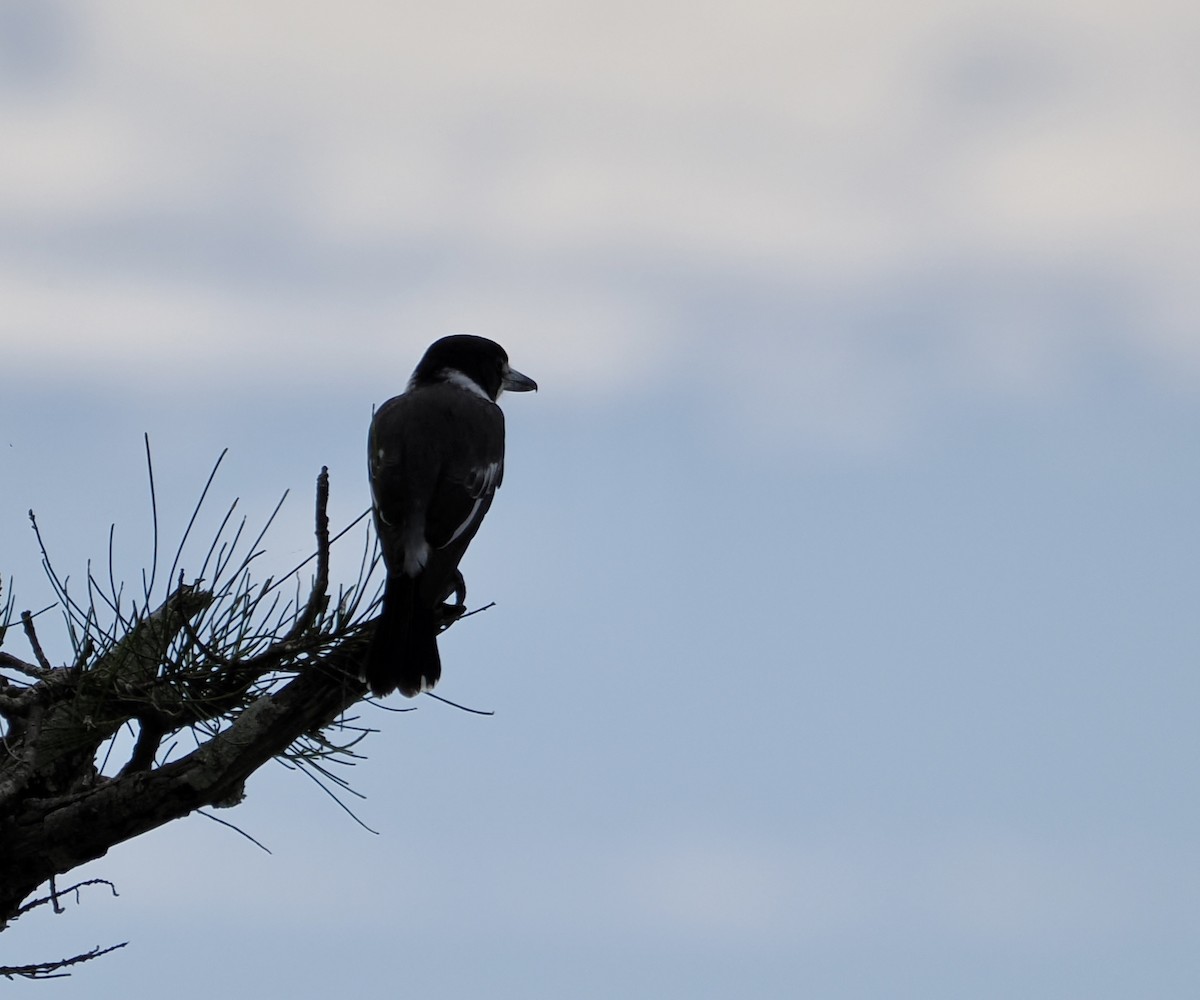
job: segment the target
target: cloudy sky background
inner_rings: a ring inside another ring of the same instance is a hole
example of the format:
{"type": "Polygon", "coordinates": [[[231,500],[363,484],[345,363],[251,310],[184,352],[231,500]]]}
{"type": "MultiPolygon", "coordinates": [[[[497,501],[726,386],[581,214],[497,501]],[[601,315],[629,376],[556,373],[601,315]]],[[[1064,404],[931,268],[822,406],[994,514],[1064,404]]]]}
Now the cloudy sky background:
{"type": "MultiPolygon", "coordinates": [[[[19,609],[48,603],[25,510],[35,508],[59,570],[79,577],[117,524],[118,566],[132,583],[150,553],[141,433],[151,434],[165,537],[177,536],[215,456],[231,448],[214,493],[261,521],[290,487],[261,572],[287,570],[309,550],[312,480],[330,466],[335,522],[348,522],[367,506],[362,441],[372,405],[399,391],[427,342],[450,331],[492,335],[543,391],[509,399],[509,478],[465,566],[473,600],[499,605],[444,638],[445,695],[498,713],[480,720],[426,700],[407,716],[365,710],[376,734],[355,777],[366,834],[304,779],[272,766],[230,818],[273,849],[269,857],[221,826],[196,817],[118,848],[86,873],[114,879],[122,892],[5,932],[0,963],[42,960],[129,938],[131,947],[58,984],[9,985],[19,994],[225,995],[487,997],[1193,997],[1200,988],[1200,812],[1196,799],[1200,469],[1200,12],[1184,2],[703,3],[340,3],[0,0],[0,573],[15,576],[19,609]]],[[[349,580],[358,539],[339,564],[349,580]]]]}

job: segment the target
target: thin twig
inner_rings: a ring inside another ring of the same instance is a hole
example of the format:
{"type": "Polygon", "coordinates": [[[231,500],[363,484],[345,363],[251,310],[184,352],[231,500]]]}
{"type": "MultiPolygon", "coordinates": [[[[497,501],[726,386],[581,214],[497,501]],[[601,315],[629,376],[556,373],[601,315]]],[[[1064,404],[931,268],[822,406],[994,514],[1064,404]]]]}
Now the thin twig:
{"type": "Polygon", "coordinates": [[[222,819],[202,809],[195,810],[200,815],[221,825],[229,828],[245,838],[268,854],[272,854],[271,850],[244,830],[232,823],[222,819]]]}
{"type": "Polygon", "coordinates": [[[69,577],[60,580],[53,568],[45,543],[41,535],[34,511],[30,509],[28,514],[38,545],[43,567],[52,588],[61,602],[73,645],[78,648],[78,640],[74,631],[74,622],[79,621],[86,630],[90,614],[71,598],[68,592],[69,577]]]}
{"type": "Polygon", "coordinates": [[[0,966],[0,975],[10,980],[16,977],[39,980],[70,977],[71,973],[59,971],[65,968],[97,958],[126,946],[128,941],[105,948],[97,947],[88,952],[67,959],[21,966],[0,966]]]}
{"type": "Polygon", "coordinates": [[[424,694],[438,701],[468,713],[485,716],[495,716],[494,710],[480,710],[471,708],[460,704],[430,691],[425,691],[424,694]]]}
{"type": "Polygon", "coordinates": [[[220,466],[228,452],[227,447],[219,455],[206,481],[182,536],[178,547],[167,580],[173,579],[188,538],[202,507],[220,466]]]}
{"type": "Polygon", "coordinates": [[[366,701],[382,711],[398,714],[413,712],[418,710],[418,706],[403,706],[387,705],[380,699],[373,697],[367,697],[366,701]]]}
{"type": "Polygon", "coordinates": [[[144,613],[149,614],[149,604],[157,574],[159,542],[159,528],[156,493],[148,431],[144,436],[144,440],[150,496],[152,521],[152,553],[150,577],[148,583],[143,569],[144,613]]]}
{"type": "Polygon", "coordinates": [[[311,780],[363,829],[378,836],[379,831],[373,829],[362,820],[343,802],[313,774],[300,765],[305,762],[301,759],[297,759],[296,764],[299,771],[311,780]]]}
{"type": "Polygon", "coordinates": [[[14,919],[38,907],[55,901],[57,897],[71,893],[75,893],[77,904],[79,900],[79,890],[84,887],[99,884],[108,886],[114,897],[120,897],[112,881],[99,878],[93,878],[75,884],[59,892],[55,892],[51,881],[51,894],[26,903],[17,910],[14,919]]]}

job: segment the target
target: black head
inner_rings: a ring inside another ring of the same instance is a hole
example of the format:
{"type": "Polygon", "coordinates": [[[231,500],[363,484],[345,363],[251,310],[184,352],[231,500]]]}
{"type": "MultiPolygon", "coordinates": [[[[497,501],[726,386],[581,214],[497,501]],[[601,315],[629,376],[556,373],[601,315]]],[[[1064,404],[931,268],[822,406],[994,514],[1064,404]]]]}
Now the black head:
{"type": "Polygon", "coordinates": [[[433,343],[427,350],[413,373],[410,386],[423,386],[454,379],[455,373],[470,380],[490,399],[495,401],[503,391],[528,391],[537,389],[536,382],[511,368],[507,354],[499,344],[483,337],[462,334],[444,337],[433,343]]]}

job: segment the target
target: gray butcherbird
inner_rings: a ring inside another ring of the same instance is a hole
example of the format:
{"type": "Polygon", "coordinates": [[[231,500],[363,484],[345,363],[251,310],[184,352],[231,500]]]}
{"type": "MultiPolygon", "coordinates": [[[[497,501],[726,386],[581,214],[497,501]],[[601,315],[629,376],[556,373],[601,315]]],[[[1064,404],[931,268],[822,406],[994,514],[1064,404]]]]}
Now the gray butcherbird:
{"type": "Polygon", "coordinates": [[[417,366],[404,393],[385,402],[373,416],[369,436],[369,467],[374,519],[387,572],[382,610],[367,658],[365,675],[373,695],[384,696],[397,689],[408,698],[433,687],[442,673],[436,638],[443,624],[461,613],[466,591],[457,566],[482,521],[504,476],[504,416],[496,401],[503,391],[536,391],[536,382],[511,368],[503,347],[483,337],[455,334],[432,343],[417,366]],[[453,593],[458,599],[453,607],[445,603],[453,593]]]}

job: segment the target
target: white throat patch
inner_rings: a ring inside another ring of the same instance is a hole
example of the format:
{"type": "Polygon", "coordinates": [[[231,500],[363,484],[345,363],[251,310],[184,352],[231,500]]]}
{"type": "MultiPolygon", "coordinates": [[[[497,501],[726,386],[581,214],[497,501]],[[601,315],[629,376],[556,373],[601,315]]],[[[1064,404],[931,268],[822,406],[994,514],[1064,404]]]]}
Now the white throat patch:
{"type": "Polygon", "coordinates": [[[472,393],[486,400],[491,401],[490,397],[476,381],[457,369],[447,368],[442,370],[440,374],[443,380],[472,393]]]}

